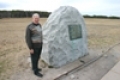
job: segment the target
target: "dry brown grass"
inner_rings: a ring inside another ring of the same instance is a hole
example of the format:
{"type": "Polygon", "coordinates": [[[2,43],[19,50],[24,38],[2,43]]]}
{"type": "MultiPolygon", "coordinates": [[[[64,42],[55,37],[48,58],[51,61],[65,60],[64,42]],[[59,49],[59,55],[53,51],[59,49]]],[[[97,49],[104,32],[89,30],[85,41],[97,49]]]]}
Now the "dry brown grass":
{"type": "MultiPolygon", "coordinates": [[[[29,56],[27,47],[26,46],[24,38],[26,26],[30,23],[31,19],[29,18],[18,18],[20,19],[15,18],[13,19],[0,19],[0,80],[3,80],[9,78],[9,76],[17,71],[21,70],[21,67],[25,67],[24,64],[25,64],[24,59],[26,59],[26,55],[29,56]]],[[[87,25],[88,35],[88,44],[89,48],[106,48],[116,43],[120,42],[120,20],[114,19],[85,19],[86,25],[87,25]]],[[[41,20],[41,24],[43,24],[46,20],[47,19],[43,18],[41,20]]]]}
{"type": "Polygon", "coordinates": [[[116,19],[85,19],[87,25],[88,35],[88,43],[90,48],[97,48],[95,47],[99,48],[103,48],[101,49],[106,48],[108,48],[110,46],[116,44],[114,43],[119,43],[120,41],[120,34],[119,36],[120,32],[120,22],[119,22],[120,20],[116,19]]]}

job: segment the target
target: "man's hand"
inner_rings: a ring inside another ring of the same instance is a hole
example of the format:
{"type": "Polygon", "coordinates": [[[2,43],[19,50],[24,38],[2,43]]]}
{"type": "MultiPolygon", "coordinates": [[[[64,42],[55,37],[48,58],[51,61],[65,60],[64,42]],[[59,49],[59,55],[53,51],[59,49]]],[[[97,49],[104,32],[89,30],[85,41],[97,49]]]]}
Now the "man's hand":
{"type": "Polygon", "coordinates": [[[30,53],[33,54],[34,54],[34,50],[32,49],[30,49],[30,53]]]}

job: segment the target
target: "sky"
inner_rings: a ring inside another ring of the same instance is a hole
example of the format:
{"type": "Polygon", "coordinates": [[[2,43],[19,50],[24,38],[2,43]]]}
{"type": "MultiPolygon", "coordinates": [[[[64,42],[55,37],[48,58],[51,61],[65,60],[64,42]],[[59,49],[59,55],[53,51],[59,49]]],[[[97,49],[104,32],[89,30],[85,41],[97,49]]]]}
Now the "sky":
{"type": "Polygon", "coordinates": [[[0,0],[0,10],[23,10],[38,11],[45,11],[52,12],[61,6],[72,6],[79,10],[80,13],[84,15],[101,15],[112,16],[116,16],[120,17],[120,0],[0,0]]]}

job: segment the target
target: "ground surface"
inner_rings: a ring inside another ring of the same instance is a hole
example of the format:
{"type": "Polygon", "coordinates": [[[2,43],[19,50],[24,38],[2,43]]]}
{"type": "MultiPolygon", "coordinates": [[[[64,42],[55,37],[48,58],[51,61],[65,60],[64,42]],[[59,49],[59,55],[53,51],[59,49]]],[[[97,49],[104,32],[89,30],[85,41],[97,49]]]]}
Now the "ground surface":
{"type": "MultiPolygon", "coordinates": [[[[26,26],[31,22],[31,19],[29,18],[15,18],[13,19],[0,19],[0,80],[5,80],[9,79],[12,75],[18,73],[16,74],[20,75],[19,72],[22,72],[29,68],[28,64],[26,60],[29,56],[29,52],[25,43],[24,37],[25,33],[26,26]]],[[[105,49],[119,42],[120,42],[120,24],[119,19],[85,19],[86,24],[88,33],[88,45],[89,49],[105,49]]],[[[46,20],[45,18],[42,18],[40,22],[41,22],[42,25],[46,20]]],[[[30,73],[29,74],[27,71],[24,73],[28,73],[27,75],[31,76],[30,73]]],[[[22,79],[25,80],[29,80],[27,79],[22,79]]],[[[20,77],[19,75],[17,78],[20,77]]],[[[22,75],[24,75],[23,73],[22,75]]]]}
{"type": "MultiPolygon", "coordinates": [[[[103,53],[104,55],[99,59],[93,63],[88,66],[83,68],[84,69],[79,70],[72,74],[68,75],[64,77],[62,78],[64,79],[58,79],[61,80],[101,80],[104,76],[105,75],[120,61],[120,51],[119,53],[120,48],[120,44],[119,44],[117,45],[116,45],[108,50],[104,53],[103,53]]],[[[105,78],[104,80],[119,80],[120,78],[117,77],[117,79],[114,74],[112,74],[110,75],[106,77],[111,77],[112,79],[105,78]],[[111,76],[112,75],[112,78],[111,76]]],[[[97,53],[97,52],[95,49],[93,52],[97,53]]],[[[119,70],[118,67],[117,69],[119,70]]],[[[99,51],[98,53],[100,53],[99,51]]]]}

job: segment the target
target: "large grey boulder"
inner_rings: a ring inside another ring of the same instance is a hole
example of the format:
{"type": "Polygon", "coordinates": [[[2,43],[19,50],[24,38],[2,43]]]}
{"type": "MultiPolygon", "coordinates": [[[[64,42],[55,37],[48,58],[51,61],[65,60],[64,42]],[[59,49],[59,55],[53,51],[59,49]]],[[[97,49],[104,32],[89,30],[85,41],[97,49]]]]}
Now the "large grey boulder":
{"type": "Polygon", "coordinates": [[[58,67],[59,67],[70,62],[72,62],[78,59],[79,58],[84,56],[88,54],[87,42],[86,27],[83,17],[79,12],[78,10],[73,7],[69,6],[63,6],[53,12],[49,17],[45,23],[42,28],[43,30],[43,47],[41,57],[42,60],[46,62],[49,66],[58,67]]]}

